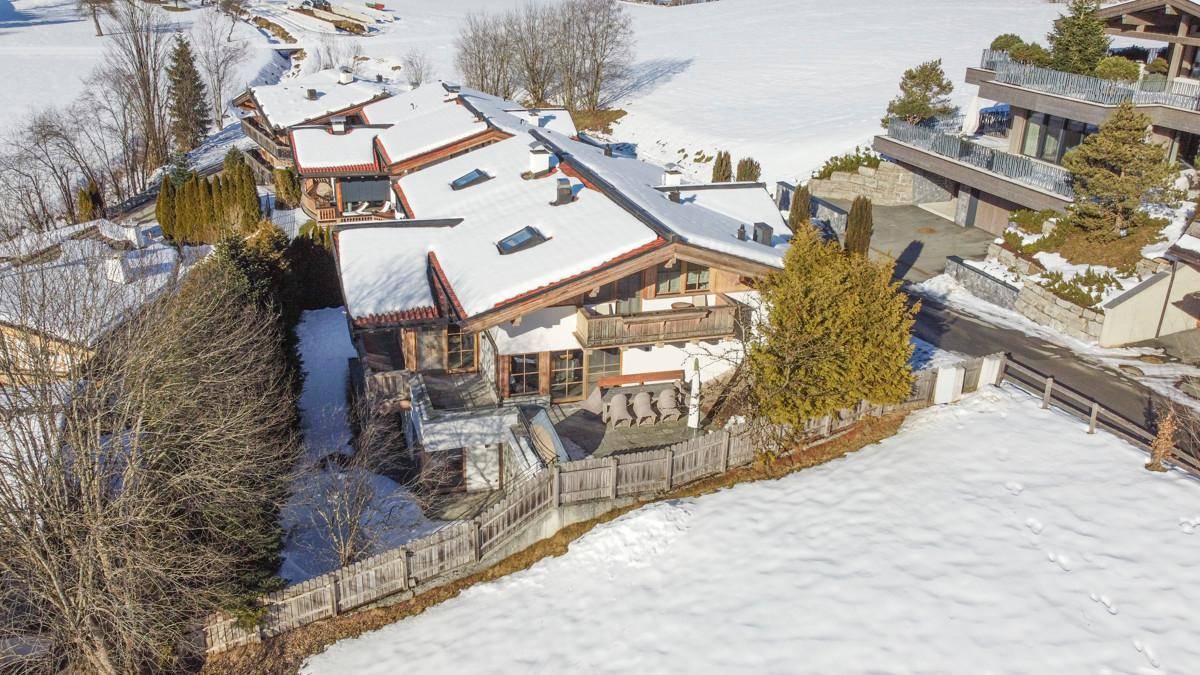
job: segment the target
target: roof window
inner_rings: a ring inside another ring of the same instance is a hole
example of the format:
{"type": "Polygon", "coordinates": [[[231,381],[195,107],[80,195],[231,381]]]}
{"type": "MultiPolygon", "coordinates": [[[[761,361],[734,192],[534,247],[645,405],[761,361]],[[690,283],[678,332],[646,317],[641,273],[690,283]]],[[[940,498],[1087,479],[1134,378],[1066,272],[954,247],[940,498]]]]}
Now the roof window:
{"type": "Polygon", "coordinates": [[[486,172],[480,169],[476,168],[454,180],[450,184],[452,190],[461,190],[486,181],[492,177],[486,172]]]}
{"type": "Polygon", "coordinates": [[[527,226],[497,242],[497,247],[501,255],[506,255],[530,248],[547,241],[547,238],[535,228],[527,226]]]}

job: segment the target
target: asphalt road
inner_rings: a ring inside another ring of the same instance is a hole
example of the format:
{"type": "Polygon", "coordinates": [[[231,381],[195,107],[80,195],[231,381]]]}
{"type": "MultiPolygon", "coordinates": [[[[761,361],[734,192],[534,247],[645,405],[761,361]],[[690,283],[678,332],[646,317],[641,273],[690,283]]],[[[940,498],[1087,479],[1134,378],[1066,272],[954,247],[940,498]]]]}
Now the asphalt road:
{"type": "Polygon", "coordinates": [[[1147,428],[1153,428],[1152,393],[1148,389],[1116,371],[1088,361],[1082,356],[1062,347],[1011,329],[1002,328],[920,297],[922,304],[913,329],[915,336],[940,348],[976,356],[1005,352],[1021,363],[1098,402],[1103,407],[1147,428]]]}

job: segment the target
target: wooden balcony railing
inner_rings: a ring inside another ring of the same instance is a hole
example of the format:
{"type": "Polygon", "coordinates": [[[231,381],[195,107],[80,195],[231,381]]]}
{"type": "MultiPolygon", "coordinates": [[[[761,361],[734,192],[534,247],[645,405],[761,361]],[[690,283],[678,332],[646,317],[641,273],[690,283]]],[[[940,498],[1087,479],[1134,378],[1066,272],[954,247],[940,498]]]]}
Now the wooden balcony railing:
{"type": "Polygon", "coordinates": [[[740,320],[744,315],[742,306],[723,296],[718,296],[720,304],[646,312],[628,315],[602,315],[586,308],[580,308],[577,313],[576,337],[584,348],[599,348],[630,345],[666,343],[702,339],[731,338],[738,333],[740,320]]]}
{"type": "Polygon", "coordinates": [[[261,127],[252,117],[242,118],[242,129],[246,136],[277,159],[291,162],[293,158],[292,149],[287,145],[279,142],[268,132],[261,127]]]}

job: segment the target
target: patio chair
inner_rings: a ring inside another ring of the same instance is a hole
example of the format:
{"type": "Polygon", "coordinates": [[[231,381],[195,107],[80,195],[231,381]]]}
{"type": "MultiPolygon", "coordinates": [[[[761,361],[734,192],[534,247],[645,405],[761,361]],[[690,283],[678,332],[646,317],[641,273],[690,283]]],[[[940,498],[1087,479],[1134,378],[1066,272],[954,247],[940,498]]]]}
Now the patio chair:
{"type": "Polygon", "coordinates": [[[629,414],[627,394],[616,394],[611,398],[606,407],[608,424],[615,428],[623,425],[628,427],[632,427],[634,423],[634,418],[629,414]]]}
{"type": "Polygon", "coordinates": [[[678,401],[678,397],[674,387],[667,387],[658,392],[656,402],[661,421],[676,421],[680,419],[684,416],[684,411],[679,408],[678,401]]]}
{"type": "Polygon", "coordinates": [[[652,397],[649,391],[641,391],[634,396],[632,405],[634,416],[638,425],[655,424],[658,420],[658,416],[654,411],[652,405],[652,397]]]}

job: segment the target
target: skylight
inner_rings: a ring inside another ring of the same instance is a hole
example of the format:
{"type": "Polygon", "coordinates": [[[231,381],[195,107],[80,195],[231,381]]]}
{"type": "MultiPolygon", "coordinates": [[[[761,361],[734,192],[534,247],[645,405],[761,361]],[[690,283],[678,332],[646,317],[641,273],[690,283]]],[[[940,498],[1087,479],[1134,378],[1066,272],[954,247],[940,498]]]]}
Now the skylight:
{"type": "Polygon", "coordinates": [[[497,247],[501,255],[506,255],[530,248],[546,241],[546,237],[534,228],[527,226],[503,239],[497,243],[497,247]]]}
{"type": "Polygon", "coordinates": [[[476,168],[451,182],[450,187],[454,190],[459,190],[484,182],[492,177],[481,169],[476,168]]]}

